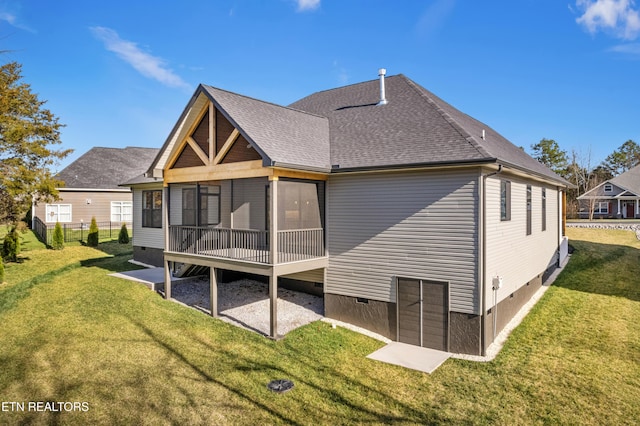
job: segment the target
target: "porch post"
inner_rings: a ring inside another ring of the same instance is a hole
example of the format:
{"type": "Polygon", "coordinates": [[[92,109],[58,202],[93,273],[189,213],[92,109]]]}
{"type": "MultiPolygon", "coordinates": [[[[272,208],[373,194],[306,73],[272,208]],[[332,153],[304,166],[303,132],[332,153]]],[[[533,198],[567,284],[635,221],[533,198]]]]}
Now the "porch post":
{"type": "MultiPolygon", "coordinates": [[[[163,201],[162,205],[163,209],[163,216],[164,246],[164,251],[168,250],[169,244],[169,187],[167,183],[163,188],[163,201]]],[[[163,261],[164,269],[164,277],[165,297],[167,300],[171,299],[171,277],[170,262],[166,260],[163,261]]]]}
{"type": "Polygon", "coordinates": [[[619,217],[623,216],[621,214],[621,201],[618,197],[617,204],[617,216],[619,217]]]}
{"type": "Polygon", "coordinates": [[[269,276],[269,287],[270,309],[270,337],[274,339],[278,338],[277,337],[277,282],[278,278],[277,275],[272,272],[269,276]]]}
{"type": "Polygon", "coordinates": [[[164,279],[165,295],[165,299],[170,300],[171,298],[171,278],[170,263],[168,260],[164,260],[164,279]]]}
{"type": "Polygon", "coordinates": [[[269,228],[270,250],[270,261],[272,268],[269,278],[270,317],[270,337],[275,339],[277,336],[277,284],[278,278],[273,269],[278,262],[278,240],[277,235],[278,231],[277,226],[278,210],[277,212],[278,200],[278,177],[270,177],[270,219],[269,228]]]}
{"type": "Polygon", "coordinates": [[[278,203],[277,197],[278,193],[277,189],[278,185],[278,177],[270,177],[270,217],[269,229],[270,247],[270,262],[273,266],[278,263],[278,249],[277,244],[278,240],[277,237],[277,221],[278,213],[277,209],[278,203]]]}
{"type": "Polygon", "coordinates": [[[210,267],[210,302],[211,314],[214,318],[218,316],[218,300],[217,277],[217,271],[214,267],[210,267]]]}

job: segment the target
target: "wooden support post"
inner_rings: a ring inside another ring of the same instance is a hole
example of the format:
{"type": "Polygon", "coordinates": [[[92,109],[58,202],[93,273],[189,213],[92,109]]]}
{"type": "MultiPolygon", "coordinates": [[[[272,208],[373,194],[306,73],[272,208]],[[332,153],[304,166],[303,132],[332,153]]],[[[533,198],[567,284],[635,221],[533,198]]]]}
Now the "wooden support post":
{"type": "Polygon", "coordinates": [[[270,337],[274,339],[278,338],[277,331],[277,282],[278,278],[277,275],[272,272],[269,277],[269,286],[270,308],[270,337]]]}
{"type": "MultiPolygon", "coordinates": [[[[278,203],[278,177],[270,177],[270,221],[269,226],[270,248],[270,262],[273,268],[278,262],[278,213],[277,209],[278,203]]],[[[277,286],[278,277],[272,268],[269,278],[270,315],[270,337],[275,339],[277,336],[277,286]]]]}
{"type": "Polygon", "coordinates": [[[218,316],[218,299],[217,276],[217,271],[214,267],[210,267],[210,302],[211,314],[214,318],[218,316]]]}
{"type": "Polygon", "coordinates": [[[277,209],[278,205],[278,177],[270,177],[270,221],[269,225],[270,247],[270,263],[275,266],[278,262],[278,233],[277,225],[278,221],[278,213],[277,209]]]}
{"type": "Polygon", "coordinates": [[[170,300],[171,298],[171,276],[170,263],[168,260],[164,260],[164,278],[165,284],[164,282],[165,292],[165,299],[170,300]]]}

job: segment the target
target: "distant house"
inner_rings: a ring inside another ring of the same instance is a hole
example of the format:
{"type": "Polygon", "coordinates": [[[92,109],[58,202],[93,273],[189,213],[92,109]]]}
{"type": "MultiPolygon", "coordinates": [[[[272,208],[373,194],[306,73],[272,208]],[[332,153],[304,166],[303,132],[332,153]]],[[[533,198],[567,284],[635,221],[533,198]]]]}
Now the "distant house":
{"type": "Polygon", "coordinates": [[[615,218],[630,219],[640,217],[640,165],[633,168],[617,176],[602,183],[579,197],[578,198],[580,205],[580,216],[583,218],[590,218],[593,211],[593,218],[615,218]]]}
{"type": "Polygon", "coordinates": [[[281,278],[316,284],[324,291],[325,316],[355,324],[401,342],[460,353],[482,354],[523,303],[540,287],[544,276],[566,257],[567,241],[563,234],[563,199],[568,183],[485,124],[457,110],[402,74],[379,79],[315,93],[285,107],[204,85],[198,87],[146,175],[163,181],[162,201],[156,201],[155,189],[145,195],[153,200],[140,206],[140,215],[153,215],[148,206],[161,203],[163,212],[165,285],[166,297],[171,297],[170,273],[175,263],[208,266],[211,272],[212,315],[217,315],[217,270],[228,270],[268,276],[271,306],[271,336],[277,337],[277,287],[281,278]]]}
{"type": "Polygon", "coordinates": [[[93,216],[103,226],[112,225],[118,229],[122,223],[132,224],[132,196],[129,188],[119,186],[119,184],[143,173],[158,153],[158,149],[136,147],[116,148],[94,147],[77,159],[55,176],[66,184],[59,189],[60,200],[50,203],[41,203],[33,206],[32,213],[34,221],[50,228],[58,222],[70,228],[80,225],[88,226],[93,216]]]}

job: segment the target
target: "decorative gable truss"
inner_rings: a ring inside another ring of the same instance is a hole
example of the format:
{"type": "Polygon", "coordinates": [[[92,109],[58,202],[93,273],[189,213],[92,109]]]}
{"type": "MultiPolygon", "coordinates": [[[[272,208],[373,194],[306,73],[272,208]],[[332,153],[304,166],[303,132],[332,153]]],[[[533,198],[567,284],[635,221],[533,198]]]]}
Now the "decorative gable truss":
{"type": "Polygon", "coordinates": [[[198,118],[194,121],[195,125],[186,133],[187,135],[180,143],[175,156],[171,159],[169,168],[173,169],[206,166],[210,166],[247,161],[262,160],[261,156],[247,140],[210,101],[207,107],[203,108],[198,118]]]}

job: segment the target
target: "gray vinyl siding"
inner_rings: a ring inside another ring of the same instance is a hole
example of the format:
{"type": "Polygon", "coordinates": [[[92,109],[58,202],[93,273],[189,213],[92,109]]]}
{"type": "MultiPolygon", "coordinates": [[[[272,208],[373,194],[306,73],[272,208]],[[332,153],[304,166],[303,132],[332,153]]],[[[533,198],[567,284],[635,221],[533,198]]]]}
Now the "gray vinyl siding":
{"type": "Polygon", "coordinates": [[[133,246],[163,249],[164,247],[164,232],[162,228],[156,228],[142,227],[142,192],[149,190],[162,190],[162,184],[155,186],[147,186],[139,188],[133,187],[133,246]]]}
{"type": "Polygon", "coordinates": [[[461,171],[422,171],[330,176],[327,185],[327,239],[329,255],[329,265],[325,287],[326,293],[365,298],[396,303],[395,276],[450,282],[450,310],[466,313],[477,313],[479,309],[479,293],[477,289],[477,209],[478,203],[477,182],[479,174],[477,168],[461,171]]]}
{"type": "MultiPolygon", "coordinates": [[[[79,223],[83,222],[89,224],[94,216],[97,222],[107,222],[111,221],[111,202],[114,201],[122,202],[127,201],[132,202],[132,194],[128,191],[110,191],[106,190],[86,191],[66,191],[62,188],[59,192],[60,199],[49,204],[72,204],[72,211],[71,223],[79,223]]],[[[40,218],[43,222],[47,223],[46,213],[46,207],[47,203],[40,203],[35,207],[34,216],[40,218]]]]}
{"type": "Polygon", "coordinates": [[[485,296],[485,306],[488,308],[493,305],[492,279],[497,276],[503,277],[503,286],[498,292],[498,302],[506,298],[543,272],[557,260],[558,239],[560,231],[558,222],[560,214],[558,205],[559,199],[558,190],[554,187],[503,174],[486,179],[486,268],[485,287],[488,289],[485,296]],[[511,180],[511,221],[500,221],[500,179],[511,180]],[[526,184],[532,185],[532,235],[526,235],[526,184]],[[542,216],[541,195],[543,186],[546,188],[546,230],[542,232],[542,216]]]}

